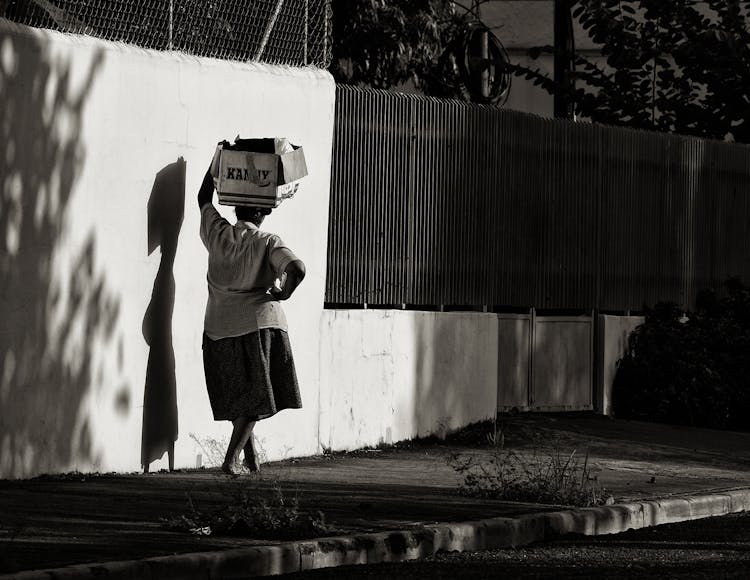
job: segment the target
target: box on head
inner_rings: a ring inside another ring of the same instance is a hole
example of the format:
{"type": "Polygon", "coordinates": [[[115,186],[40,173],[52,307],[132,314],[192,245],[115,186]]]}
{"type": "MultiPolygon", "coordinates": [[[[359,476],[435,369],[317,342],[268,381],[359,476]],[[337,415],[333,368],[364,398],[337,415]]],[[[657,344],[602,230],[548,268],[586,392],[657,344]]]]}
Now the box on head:
{"type": "Polygon", "coordinates": [[[277,208],[283,200],[293,197],[299,186],[299,180],[308,174],[302,147],[291,144],[286,138],[270,138],[242,139],[238,137],[232,145],[225,141],[218,144],[211,166],[211,172],[218,195],[219,203],[225,205],[277,208]]]}

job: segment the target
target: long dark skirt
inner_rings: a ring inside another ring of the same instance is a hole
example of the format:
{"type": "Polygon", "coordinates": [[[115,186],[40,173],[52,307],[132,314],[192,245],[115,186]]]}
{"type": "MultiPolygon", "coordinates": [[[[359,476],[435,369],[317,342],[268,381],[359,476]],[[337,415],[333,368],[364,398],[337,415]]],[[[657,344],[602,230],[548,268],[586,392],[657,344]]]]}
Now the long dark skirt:
{"type": "Polygon", "coordinates": [[[215,420],[233,420],[245,415],[257,420],[269,417],[284,409],[302,407],[291,347],[287,333],[281,329],[269,328],[237,337],[232,337],[215,340],[203,335],[203,349],[204,369],[209,398],[215,420]]]}

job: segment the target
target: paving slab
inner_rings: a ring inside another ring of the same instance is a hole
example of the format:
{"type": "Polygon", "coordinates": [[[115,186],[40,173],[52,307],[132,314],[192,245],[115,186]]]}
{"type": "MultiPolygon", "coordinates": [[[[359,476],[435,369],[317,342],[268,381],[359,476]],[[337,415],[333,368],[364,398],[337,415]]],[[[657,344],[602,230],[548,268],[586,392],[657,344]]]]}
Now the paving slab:
{"type": "Polygon", "coordinates": [[[346,563],[381,561],[423,555],[439,549],[479,549],[537,541],[562,533],[610,533],[636,527],[744,510],[750,503],[750,435],[615,420],[590,415],[521,415],[501,419],[505,448],[526,455],[551,442],[560,453],[588,453],[591,467],[617,505],[575,510],[562,506],[468,498],[456,493],[460,477],[447,461],[455,454],[491,457],[496,452],[481,432],[435,441],[408,443],[391,448],[296,459],[264,465],[262,474],[229,478],[215,469],[179,471],[174,473],[51,476],[25,480],[0,481],[0,573],[15,573],[17,577],[93,577],[105,570],[109,577],[194,578],[244,577],[346,563]],[[321,510],[334,528],[334,538],[288,541],[191,534],[167,530],[160,518],[186,513],[191,503],[202,510],[227,504],[239,492],[263,494],[277,487],[288,497],[296,497],[303,512],[321,510]]]}

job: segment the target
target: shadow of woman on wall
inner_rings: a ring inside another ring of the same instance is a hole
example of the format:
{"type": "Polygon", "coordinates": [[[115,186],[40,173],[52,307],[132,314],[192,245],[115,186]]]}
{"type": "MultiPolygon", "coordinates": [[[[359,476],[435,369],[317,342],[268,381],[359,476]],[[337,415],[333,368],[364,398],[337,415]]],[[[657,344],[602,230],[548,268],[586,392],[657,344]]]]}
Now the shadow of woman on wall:
{"type": "Polygon", "coordinates": [[[186,162],[181,157],[175,162],[157,172],[148,203],[148,250],[149,256],[157,247],[161,247],[161,259],[154,283],[151,300],[144,316],[142,330],[145,341],[150,347],[145,380],[142,431],[141,462],[144,472],[148,472],[150,463],[167,453],[170,471],[174,470],[174,445],[178,435],[178,416],[176,392],[175,358],[172,337],[172,321],[175,299],[175,284],[173,268],[184,211],[186,162]]]}

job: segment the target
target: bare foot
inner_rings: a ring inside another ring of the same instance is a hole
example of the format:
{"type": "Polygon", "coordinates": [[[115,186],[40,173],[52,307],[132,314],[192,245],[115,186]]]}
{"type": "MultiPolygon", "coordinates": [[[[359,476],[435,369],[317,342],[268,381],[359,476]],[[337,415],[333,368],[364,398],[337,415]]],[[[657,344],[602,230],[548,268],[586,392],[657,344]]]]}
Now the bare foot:
{"type": "Polygon", "coordinates": [[[260,464],[258,460],[257,456],[253,455],[249,458],[246,454],[243,460],[243,464],[244,468],[245,468],[251,472],[260,472],[260,464]]]}
{"type": "Polygon", "coordinates": [[[221,464],[221,470],[228,475],[239,475],[241,470],[242,470],[242,466],[236,463],[229,463],[225,461],[225,462],[221,464]]]}
{"type": "Polygon", "coordinates": [[[255,453],[254,437],[251,435],[245,445],[243,451],[243,466],[252,472],[260,472],[260,464],[256,452],[255,453]]]}
{"type": "Polygon", "coordinates": [[[222,471],[227,474],[233,476],[237,476],[250,473],[250,469],[240,464],[235,462],[231,463],[227,462],[224,462],[221,467],[222,471]]]}

